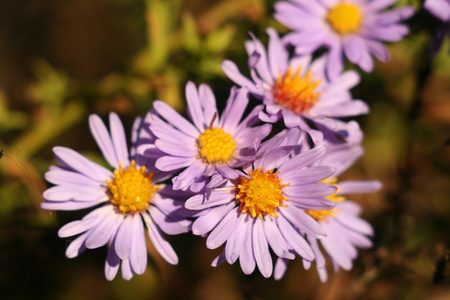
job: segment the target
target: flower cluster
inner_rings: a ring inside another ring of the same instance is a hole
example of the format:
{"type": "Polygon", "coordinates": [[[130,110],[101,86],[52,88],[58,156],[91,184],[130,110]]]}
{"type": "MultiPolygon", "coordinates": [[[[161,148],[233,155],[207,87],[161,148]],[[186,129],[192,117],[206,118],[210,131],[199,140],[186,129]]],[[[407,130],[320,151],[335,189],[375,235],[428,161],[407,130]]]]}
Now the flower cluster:
{"type": "Polygon", "coordinates": [[[224,60],[222,70],[239,87],[232,87],[223,112],[218,111],[214,93],[208,85],[188,82],[186,86],[187,119],[163,101],[156,101],[145,117],[137,119],[132,129],[131,148],[127,147],[125,131],[117,115],[110,113],[108,130],[99,117],[93,114],[89,120],[90,130],[112,171],[67,148],[55,146],[54,151],[58,165],[51,166],[45,178],[54,185],[45,191],[42,208],[53,210],[93,209],[80,220],[69,223],[59,230],[59,237],[77,236],[68,247],[66,254],[71,259],[86,250],[109,244],[105,267],[106,278],[112,281],[121,266],[123,279],[145,272],[147,262],[145,231],[156,249],[167,262],[175,265],[179,258],[164,236],[190,232],[206,238],[206,246],[210,249],[223,248],[221,254],[211,263],[214,267],[226,261],[233,265],[238,259],[243,272],[250,275],[257,267],[263,276],[281,279],[290,261],[300,255],[306,269],[315,261],[321,281],[327,281],[325,252],[335,270],[351,268],[359,248],[370,248],[373,230],[369,223],[360,217],[361,206],[346,197],[351,194],[373,192],[382,187],[379,181],[338,180],[340,176],[363,154],[362,142],[363,134],[357,122],[347,119],[370,112],[368,105],[362,100],[354,99],[350,91],[360,80],[358,73],[352,70],[344,71],[343,55],[369,73],[374,68],[371,54],[383,62],[389,58],[382,41],[396,42],[408,33],[408,28],[399,22],[412,15],[414,9],[407,7],[384,10],[396,1],[386,0],[294,0],[275,3],[275,18],[294,31],[281,38],[274,28],[268,28],[269,41],[267,47],[254,35],[246,44],[250,77],[244,76],[235,62],[224,60]],[[250,97],[260,100],[260,105],[249,107],[250,97]],[[329,48],[322,56],[314,52],[321,47],[329,48]]]}

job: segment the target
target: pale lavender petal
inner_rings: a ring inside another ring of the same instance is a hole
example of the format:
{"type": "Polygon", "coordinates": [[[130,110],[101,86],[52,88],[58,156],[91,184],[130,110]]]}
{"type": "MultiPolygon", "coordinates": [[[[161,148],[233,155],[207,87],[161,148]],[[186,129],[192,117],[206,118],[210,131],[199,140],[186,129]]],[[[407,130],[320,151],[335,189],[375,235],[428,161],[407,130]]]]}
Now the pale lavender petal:
{"type": "Polygon", "coordinates": [[[314,259],[314,254],[309,244],[305,240],[298,230],[294,229],[292,226],[285,218],[280,217],[276,219],[278,226],[283,236],[286,241],[299,255],[305,259],[312,260],[314,259]]]}
{"type": "Polygon", "coordinates": [[[107,256],[105,264],[105,275],[106,279],[110,281],[114,279],[118,272],[120,265],[120,259],[115,252],[114,247],[114,243],[113,241],[108,249],[108,251],[107,256]]]}
{"type": "Polygon", "coordinates": [[[71,149],[63,147],[54,147],[53,150],[57,158],[57,159],[61,160],[64,164],[68,166],[74,170],[79,172],[90,178],[100,182],[104,182],[105,180],[113,177],[113,173],[107,169],[93,162],[77,152],[71,149]]]}
{"type": "Polygon", "coordinates": [[[43,194],[44,199],[51,201],[63,201],[74,200],[82,202],[85,201],[89,202],[91,201],[95,201],[104,197],[106,192],[106,188],[100,187],[87,187],[80,188],[80,186],[66,185],[60,186],[54,186],[46,190],[43,194]]]}
{"type": "Polygon", "coordinates": [[[130,256],[130,262],[133,269],[136,273],[141,275],[145,272],[147,264],[147,251],[145,240],[145,233],[143,223],[139,214],[135,214],[133,219],[133,223],[132,228],[133,226],[132,250],[130,256]]]}
{"type": "Polygon", "coordinates": [[[274,252],[278,257],[282,257],[292,259],[296,258],[291,252],[290,254],[288,247],[284,238],[277,226],[276,222],[273,217],[266,215],[264,218],[264,231],[267,241],[274,252]]]}
{"type": "MultiPolygon", "coordinates": [[[[353,100],[342,104],[320,108],[320,114],[329,117],[335,117],[335,118],[355,116],[369,113],[369,106],[364,102],[360,100],[353,100]]],[[[366,72],[369,72],[367,68],[366,72]]]]}
{"type": "Polygon", "coordinates": [[[256,219],[253,226],[253,233],[252,237],[254,256],[259,270],[264,277],[269,278],[272,274],[273,269],[272,260],[269,250],[268,244],[265,235],[263,225],[263,221],[259,219],[256,219]]]}
{"type": "Polygon", "coordinates": [[[317,198],[309,199],[293,197],[292,196],[288,198],[289,202],[298,207],[303,209],[320,210],[326,210],[334,208],[336,204],[334,201],[327,198],[317,198]]]}
{"type": "Polygon", "coordinates": [[[288,55],[287,51],[282,44],[277,32],[273,28],[269,28],[265,31],[269,34],[268,56],[271,73],[274,78],[286,72],[287,68],[288,59],[288,55]]]}
{"type": "Polygon", "coordinates": [[[244,240],[244,244],[241,251],[239,258],[240,262],[240,265],[244,273],[244,274],[249,275],[254,271],[256,264],[253,252],[252,243],[252,238],[253,240],[252,234],[253,220],[249,220],[251,221],[247,222],[246,235],[244,240]]]}
{"type": "Polygon", "coordinates": [[[297,155],[286,163],[281,166],[278,170],[280,173],[284,173],[284,176],[290,176],[289,172],[295,172],[299,169],[311,164],[315,161],[319,159],[325,152],[327,148],[320,146],[307,151],[301,153],[297,155]]]}
{"type": "Polygon", "coordinates": [[[181,131],[194,138],[198,136],[198,130],[189,122],[180,115],[172,108],[166,103],[161,101],[154,101],[153,104],[154,109],[165,119],[172,125],[177,128],[181,131]]]}
{"type": "Polygon", "coordinates": [[[104,206],[91,212],[85,216],[80,220],[71,222],[65,225],[59,229],[58,234],[59,237],[67,237],[76,235],[88,230],[92,228],[102,221],[105,217],[105,216],[111,212],[111,206],[104,206]]]}
{"type": "Polygon", "coordinates": [[[226,165],[218,165],[216,168],[219,173],[225,178],[232,179],[230,180],[235,179],[239,177],[239,171],[226,165]]]}
{"type": "Polygon", "coordinates": [[[204,129],[207,121],[204,118],[197,90],[193,82],[189,81],[186,85],[185,92],[186,96],[187,108],[187,112],[190,117],[197,128],[201,131],[204,129]]]}
{"type": "Polygon", "coordinates": [[[340,40],[335,37],[331,40],[330,45],[330,50],[328,58],[327,67],[327,73],[329,78],[332,79],[336,78],[342,71],[344,67],[343,66],[343,59],[342,46],[340,40]]]}
{"type": "Polygon", "coordinates": [[[241,119],[247,106],[249,101],[248,96],[248,88],[244,87],[238,91],[236,95],[232,98],[228,99],[227,104],[222,116],[219,126],[221,126],[226,133],[233,134],[241,119]]]}
{"type": "Polygon", "coordinates": [[[212,267],[216,267],[220,265],[226,261],[226,257],[223,251],[222,253],[215,258],[212,262],[211,265],[212,267]]]}
{"type": "Polygon", "coordinates": [[[286,174],[280,172],[279,177],[283,179],[283,183],[288,183],[295,182],[305,184],[317,182],[325,179],[329,177],[335,173],[336,168],[332,167],[322,166],[316,166],[300,169],[295,172],[289,172],[286,174]]]}
{"type": "Polygon", "coordinates": [[[167,234],[173,235],[188,232],[188,224],[190,224],[189,220],[185,220],[181,219],[179,223],[175,218],[162,212],[161,210],[154,206],[151,206],[148,210],[152,219],[158,226],[161,230],[167,234]]]}
{"type": "Polygon", "coordinates": [[[151,125],[150,128],[151,132],[158,138],[168,142],[179,143],[177,144],[184,143],[191,144],[195,143],[195,142],[197,138],[200,133],[199,133],[195,136],[191,136],[182,131],[179,130],[164,122],[164,124],[160,125],[151,125]]]}
{"type": "Polygon", "coordinates": [[[349,181],[345,181],[339,182],[338,187],[338,195],[356,194],[361,193],[367,193],[374,192],[378,190],[382,187],[382,183],[378,181],[353,181],[347,180],[349,181]]]}
{"type": "MultiPolygon", "coordinates": [[[[325,237],[327,234],[323,228],[318,222],[305,212],[299,208],[297,208],[294,206],[289,206],[287,207],[280,207],[279,210],[282,215],[294,226],[299,230],[317,238],[325,237]]],[[[278,222],[279,221],[285,218],[278,218],[278,222]]],[[[287,241],[293,246],[290,240],[287,241]]],[[[285,237],[287,239],[286,235],[283,234],[285,237]]]]}
{"type": "MultiPolygon", "coordinates": [[[[111,113],[109,117],[110,123],[111,135],[112,141],[114,145],[114,149],[116,153],[116,157],[121,164],[123,168],[129,167],[129,157],[127,145],[125,132],[122,124],[117,114],[111,113]]],[[[112,166],[116,169],[118,169],[118,166],[112,166]]]]}
{"type": "Polygon", "coordinates": [[[216,190],[211,193],[210,197],[206,198],[206,196],[202,194],[196,195],[188,199],[185,204],[186,208],[195,210],[199,210],[220,205],[230,203],[228,202],[233,202],[235,193],[229,189],[224,190],[216,190]]]}
{"type": "Polygon", "coordinates": [[[131,264],[129,259],[125,260],[122,260],[122,275],[123,279],[127,280],[128,281],[132,279],[134,273],[133,272],[131,264]]]}
{"type": "Polygon", "coordinates": [[[230,211],[236,207],[236,203],[230,202],[229,204],[220,206],[213,209],[204,215],[201,216],[196,219],[193,224],[192,229],[193,234],[198,235],[203,235],[207,233],[213,229],[230,211]]]}
{"type": "Polygon", "coordinates": [[[178,258],[175,252],[169,243],[165,240],[160,231],[155,225],[148,214],[141,214],[144,220],[148,229],[148,234],[152,243],[160,255],[169,263],[174,265],[178,263],[178,258]]]}
{"type": "Polygon", "coordinates": [[[336,186],[324,182],[305,184],[307,185],[296,185],[292,181],[291,184],[283,189],[283,191],[288,198],[291,196],[295,198],[309,198],[307,199],[325,197],[334,194],[338,188],[336,186]]]}
{"type": "Polygon", "coordinates": [[[106,244],[116,232],[123,220],[124,216],[115,212],[111,212],[101,223],[92,230],[88,232],[90,232],[89,236],[86,241],[86,247],[89,249],[94,249],[102,246],[106,244]]]}
{"type": "Polygon", "coordinates": [[[172,180],[173,184],[173,188],[176,190],[185,188],[192,184],[199,176],[203,175],[204,171],[206,170],[206,166],[204,162],[200,159],[196,159],[194,162],[181,173],[176,177],[175,176],[172,180]]]}
{"type": "Polygon", "coordinates": [[[225,242],[235,229],[238,224],[239,217],[240,213],[237,208],[229,212],[222,220],[218,225],[210,234],[207,239],[206,244],[209,249],[215,249],[221,246],[225,242]]]}
{"type": "Polygon", "coordinates": [[[118,168],[118,163],[119,161],[110,136],[108,131],[101,118],[97,115],[94,114],[89,116],[89,124],[90,130],[92,134],[104,157],[109,164],[116,169],[118,168]]]}
{"type": "Polygon", "coordinates": [[[196,144],[178,143],[174,143],[169,141],[161,140],[163,139],[159,139],[155,141],[155,146],[160,150],[167,154],[179,157],[196,157],[199,151],[199,150],[196,144]]]}
{"type": "MultiPolygon", "coordinates": [[[[70,185],[88,187],[92,187],[99,186],[99,181],[90,178],[84,175],[77,172],[74,172],[62,169],[55,169],[48,171],[45,175],[45,179],[49,182],[55,185],[70,185]]],[[[104,181],[100,183],[104,183],[104,181]]]]}
{"type": "Polygon", "coordinates": [[[65,253],[68,258],[74,258],[76,257],[87,249],[85,245],[85,242],[90,233],[89,231],[81,235],[71,242],[67,248],[65,253]]]}
{"type": "Polygon", "coordinates": [[[40,204],[42,209],[67,211],[78,210],[87,208],[92,207],[104,202],[109,201],[109,199],[105,194],[105,196],[94,201],[85,202],[71,201],[63,201],[65,202],[57,201],[59,202],[47,201],[43,202],[40,204]]]}
{"type": "Polygon", "coordinates": [[[274,273],[274,279],[277,280],[281,280],[283,277],[287,269],[288,259],[278,258],[275,266],[274,273]]]}
{"type": "MultiPolygon", "coordinates": [[[[259,75],[263,80],[266,83],[270,85],[274,82],[273,78],[269,68],[268,61],[267,53],[263,44],[251,33],[252,41],[245,42],[246,49],[249,56],[254,52],[258,53],[260,58],[254,67],[259,75]]],[[[262,95],[259,93],[254,93],[257,95],[262,95]]],[[[249,88],[250,92],[253,93],[253,91],[249,88]]]]}
{"type": "Polygon", "coordinates": [[[132,247],[132,241],[134,228],[133,227],[133,223],[134,215],[127,215],[124,219],[115,237],[115,250],[117,255],[123,260],[128,259],[130,255],[132,247]]]}
{"type": "Polygon", "coordinates": [[[241,74],[236,64],[228,60],[225,60],[221,65],[223,71],[228,78],[229,78],[238,85],[247,87],[251,93],[256,94],[261,94],[261,91],[259,91],[254,83],[250,80],[241,74]]]}
{"type": "Polygon", "coordinates": [[[162,171],[170,171],[180,169],[188,166],[192,164],[198,158],[188,157],[181,157],[163,156],[156,161],[155,166],[157,168],[162,171]]]}
{"type": "MultiPolygon", "coordinates": [[[[199,89],[199,97],[201,105],[203,109],[203,113],[206,123],[210,123],[213,118],[214,114],[218,113],[217,112],[216,102],[215,97],[212,90],[208,85],[204,84],[200,84],[199,89]]],[[[214,125],[216,126],[216,122],[214,125]]]]}
{"type": "Polygon", "coordinates": [[[337,218],[336,217],[336,221],[342,224],[348,228],[352,230],[370,236],[374,234],[373,229],[371,225],[366,221],[362,219],[357,216],[344,212],[345,211],[340,211],[337,218]]]}
{"type": "Polygon", "coordinates": [[[233,264],[238,259],[242,249],[247,229],[248,216],[244,214],[240,214],[237,226],[233,234],[231,234],[226,243],[225,251],[224,252],[226,259],[228,263],[233,264]]]}

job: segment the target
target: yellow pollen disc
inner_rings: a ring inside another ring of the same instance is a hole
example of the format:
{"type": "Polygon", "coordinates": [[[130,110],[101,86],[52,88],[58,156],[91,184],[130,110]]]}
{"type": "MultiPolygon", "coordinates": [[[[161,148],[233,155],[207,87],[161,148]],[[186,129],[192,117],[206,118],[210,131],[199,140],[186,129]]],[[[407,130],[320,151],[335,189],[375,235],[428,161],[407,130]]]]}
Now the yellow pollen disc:
{"type": "Polygon", "coordinates": [[[350,3],[343,2],[332,8],[329,12],[327,16],[327,20],[334,30],[341,34],[353,33],[358,31],[360,27],[362,16],[362,14],[358,6],[350,3]]]}
{"type": "Polygon", "coordinates": [[[219,164],[230,161],[232,159],[235,148],[236,150],[236,145],[231,135],[225,132],[220,128],[214,128],[210,129],[206,129],[204,133],[198,138],[199,158],[202,158],[204,162],[214,164],[219,163],[219,164]]]}
{"type": "Polygon", "coordinates": [[[295,74],[290,66],[287,71],[282,77],[281,73],[277,78],[272,90],[275,103],[292,111],[296,114],[304,113],[314,106],[318,101],[320,94],[316,89],[320,83],[320,79],[315,81],[313,79],[312,71],[308,71],[304,77],[300,76],[301,71],[300,67],[296,69],[295,74]]]}
{"type": "Polygon", "coordinates": [[[274,217],[278,217],[277,212],[276,214],[277,207],[287,207],[287,205],[282,203],[282,201],[287,201],[287,198],[283,194],[282,189],[290,184],[281,184],[282,179],[278,179],[279,172],[273,173],[273,170],[262,172],[260,167],[249,174],[250,178],[240,177],[240,184],[238,184],[238,191],[235,197],[240,206],[239,207],[242,213],[249,213],[254,219],[257,215],[261,220],[264,214],[268,214],[274,217]]]}
{"type": "MultiPolygon", "coordinates": [[[[336,215],[339,210],[335,208],[334,209],[326,210],[305,210],[305,212],[309,214],[312,217],[317,220],[324,220],[326,216],[327,217],[336,217],[336,215]]],[[[345,200],[345,197],[340,196],[336,196],[337,192],[337,190],[335,193],[329,196],[327,196],[327,198],[334,201],[335,202],[339,202],[345,200]]],[[[334,178],[332,179],[326,179],[320,182],[323,182],[332,184],[336,184],[338,179],[334,178]]]]}
{"type": "Polygon", "coordinates": [[[114,178],[111,180],[106,180],[108,187],[108,195],[112,204],[116,207],[116,209],[124,214],[130,214],[142,212],[147,209],[155,192],[156,192],[161,188],[155,185],[151,180],[153,175],[153,171],[147,174],[145,166],[143,166],[139,169],[136,168],[136,163],[132,159],[130,167],[123,169],[119,162],[119,170],[114,170],[114,178]]]}

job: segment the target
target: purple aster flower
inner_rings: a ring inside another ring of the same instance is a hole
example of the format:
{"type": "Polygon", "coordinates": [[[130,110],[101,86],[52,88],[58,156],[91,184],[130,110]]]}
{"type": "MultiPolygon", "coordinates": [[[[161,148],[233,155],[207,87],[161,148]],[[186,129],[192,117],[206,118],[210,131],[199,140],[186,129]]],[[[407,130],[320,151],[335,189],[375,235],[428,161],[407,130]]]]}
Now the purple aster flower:
{"type": "Polygon", "coordinates": [[[284,36],[284,42],[295,45],[297,54],[310,54],[321,47],[327,47],[330,51],[327,64],[327,74],[331,79],[337,76],[343,71],[343,58],[344,54],[352,63],[359,65],[365,72],[372,72],[374,63],[371,54],[379,60],[384,62],[389,59],[388,53],[382,42],[395,42],[401,40],[409,31],[408,26],[398,23],[408,18],[415,12],[411,5],[385,11],[381,11],[396,2],[396,0],[292,0],[290,2],[284,1],[275,3],[275,19],[294,31],[284,36]]]}
{"type": "MultiPolygon", "coordinates": [[[[145,227],[147,229],[149,237],[156,249],[166,261],[172,264],[178,264],[177,254],[163,236],[162,232],[169,234],[179,234],[189,231],[191,223],[182,216],[188,212],[184,207],[185,196],[160,182],[168,178],[168,174],[155,169],[151,160],[129,156],[124,129],[118,115],[110,113],[110,133],[97,115],[90,115],[89,122],[91,131],[105,159],[114,170],[113,172],[92,161],[75,151],[64,147],[55,147],[53,151],[60,166],[52,165],[45,176],[48,181],[55,185],[45,191],[43,195],[45,200],[41,205],[42,208],[52,210],[76,210],[97,207],[80,220],[68,223],[59,230],[58,235],[64,237],[79,236],[71,242],[66,251],[66,257],[74,258],[86,250],[97,248],[109,243],[108,253],[105,265],[105,275],[108,280],[112,280],[116,275],[121,264],[123,279],[131,279],[134,273],[141,274],[145,271],[147,263],[147,255],[145,239],[145,227]]],[[[139,119],[134,126],[132,154],[139,138],[139,119]]]]}
{"type": "Polygon", "coordinates": [[[300,232],[307,232],[311,237],[320,238],[325,237],[325,232],[315,219],[306,213],[305,209],[323,210],[334,207],[334,202],[326,197],[334,193],[336,189],[335,185],[319,182],[334,174],[335,168],[326,166],[312,166],[325,152],[325,147],[319,147],[294,156],[290,154],[297,144],[301,132],[297,129],[293,129],[288,132],[285,130],[259,146],[255,160],[244,167],[244,174],[237,179],[229,180],[219,188],[214,188],[209,196],[197,195],[189,198],[184,206],[190,210],[208,210],[194,221],[192,229],[194,234],[204,236],[208,235],[206,244],[209,249],[215,249],[226,243],[224,251],[213,261],[212,265],[216,266],[226,261],[232,265],[239,257],[241,268],[245,274],[251,274],[257,265],[259,270],[264,277],[272,276],[273,267],[269,246],[276,256],[287,259],[294,259],[296,253],[309,261],[314,260],[314,253],[300,232]]]}
{"type": "Polygon", "coordinates": [[[268,28],[268,32],[270,39],[267,53],[261,41],[255,39],[246,43],[252,80],[242,75],[234,63],[227,60],[222,63],[222,68],[226,75],[238,85],[247,87],[251,93],[262,100],[266,107],[266,113],[260,111],[259,116],[264,122],[278,122],[282,117],[286,127],[291,128],[299,126],[302,130],[306,130],[313,135],[320,135],[319,131],[310,130],[307,120],[311,120],[316,123],[316,127],[325,127],[333,130],[336,126],[333,118],[348,117],[367,113],[369,108],[362,100],[353,100],[348,90],[359,82],[359,75],[354,71],[347,71],[329,81],[325,75],[325,66],[326,56],[315,60],[309,55],[290,57],[288,51],[281,42],[278,35],[274,29],[268,28]]]}
{"type": "Polygon", "coordinates": [[[424,4],[423,5],[425,9],[426,9],[432,14],[444,22],[446,22],[450,21],[450,0],[425,0],[424,4]]]}
{"type": "MultiPolygon", "coordinates": [[[[164,152],[162,156],[156,160],[156,167],[163,171],[173,171],[186,169],[173,179],[174,190],[191,188],[191,190],[197,192],[204,188],[209,181],[210,177],[214,175],[213,182],[221,182],[227,179],[236,179],[240,174],[236,168],[244,163],[248,154],[246,150],[253,147],[255,141],[264,139],[271,132],[271,125],[253,126],[260,121],[257,116],[263,106],[256,106],[245,119],[241,120],[248,103],[248,92],[246,88],[239,90],[232,88],[224,111],[222,116],[218,116],[214,94],[208,85],[201,84],[197,90],[193,83],[189,82],[186,87],[187,110],[191,123],[180,115],[168,105],[161,101],[154,102],[152,114],[149,120],[150,130],[156,137],[155,145],[158,150],[164,152]]],[[[154,157],[154,149],[144,145],[138,149],[145,156],[154,157]]]]}
{"type": "MultiPolygon", "coordinates": [[[[366,193],[375,191],[381,188],[381,183],[377,181],[362,181],[348,180],[339,182],[337,178],[340,174],[346,170],[362,155],[363,151],[361,145],[355,145],[344,148],[328,148],[325,154],[317,161],[312,165],[326,165],[336,167],[336,173],[331,177],[322,181],[337,185],[338,188],[336,193],[327,197],[337,203],[336,207],[330,210],[305,210],[305,212],[318,221],[327,233],[326,237],[319,239],[306,233],[306,239],[310,244],[315,256],[317,270],[321,281],[323,282],[327,281],[326,260],[319,245],[320,244],[330,258],[335,272],[341,268],[347,270],[352,269],[352,262],[357,256],[357,248],[368,248],[372,246],[372,242],[368,237],[373,235],[373,230],[370,224],[366,221],[359,217],[361,210],[360,205],[352,201],[346,199],[346,195],[358,193],[366,193]]],[[[277,262],[274,275],[275,279],[279,279],[283,276],[288,264],[288,260],[280,258],[277,262]]],[[[303,258],[304,267],[308,270],[311,264],[311,260],[303,258]]]]}

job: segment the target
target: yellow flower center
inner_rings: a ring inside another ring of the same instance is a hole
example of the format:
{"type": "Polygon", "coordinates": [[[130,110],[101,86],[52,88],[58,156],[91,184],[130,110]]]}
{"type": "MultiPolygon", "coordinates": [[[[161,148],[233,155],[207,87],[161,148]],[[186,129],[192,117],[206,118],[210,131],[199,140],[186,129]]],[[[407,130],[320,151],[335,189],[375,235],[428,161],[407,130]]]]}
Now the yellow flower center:
{"type": "Polygon", "coordinates": [[[114,170],[114,178],[111,180],[106,180],[108,187],[108,193],[111,202],[116,208],[116,209],[124,214],[129,214],[138,213],[146,210],[155,192],[156,192],[161,188],[155,185],[151,180],[154,172],[146,173],[146,168],[144,165],[139,169],[136,168],[136,163],[132,159],[130,167],[123,169],[119,162],[119,170],[114,170]]]}
{"type": "Polygon", "coordinates": [[[293,74],[293,70],[290,66],[287,71],[282,77],[281,73],[277,78],[272,90],[275,103],[292,111],[296,114],[300,114],[306,112],[316,104],[321,93],[316,92],[316,88],[320,83],[320,79],[315,81],[313,79],[312,71],[308,71],[304,77],[300,76],[301,70],[300,66],[293,74]]]}
{"type": "Polygon", "coordinates": [[[278,206],[285,207],[288,205],[281,203],[288,200],[283,194],[282,189],[290,184],[281,184],[282,179],[278,179],[279,172],[274,173],[273,170],[262,172],[260,167],[249,174],[250,178],[240,177],[240,184],[238,184],[238,191],[235,197],[240,204],[239,208],[243,214],[249,212],[254,219],[257,215],[261,220],[264,214],[268,214],[274,217],[278,217],[276,211],[278,206]]]}
{"type": "Polygon", "coordinates": [[[230,161],[232,159],[234,150],[236,149],[236,145],[231,135],[225,132],[220,128],[208,128],[198,139],[197,143],[199,148],[199,158],[202,158],[204,162],[214,164],[219,163],[219,164],[230,161]]]}
{"type": "Polygon", "coordinates": [[[332,8],[329,12],[327,16],[327,20],[334,30],[341,34],[353,33],[358,31],[360,27],[362,16],[362,14],[358,6],[354,4],[343,2],[332,8]]]}
{"type": "MultiPolygon", "coordinates": [[[[305,212],[309,214],[312,217],[317,220],[324,220],[326,216],[327,217],[336,217],[336,214],[339,210],[335,208],[334,209],[326,210],[305,210],[305,212]]],[[[345,200],[345,197],[339,196],[336,195],[337,191],[335,193],[329,196],[327,196],[327,198],[334,201],[335,202],[339,202],[345,200]]],[[[334,179],[326,179],[320,182],[332,183],[330,184],[336,184],[337,182],[337,178],[332,178],[334,179]]]]}

